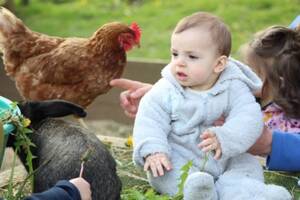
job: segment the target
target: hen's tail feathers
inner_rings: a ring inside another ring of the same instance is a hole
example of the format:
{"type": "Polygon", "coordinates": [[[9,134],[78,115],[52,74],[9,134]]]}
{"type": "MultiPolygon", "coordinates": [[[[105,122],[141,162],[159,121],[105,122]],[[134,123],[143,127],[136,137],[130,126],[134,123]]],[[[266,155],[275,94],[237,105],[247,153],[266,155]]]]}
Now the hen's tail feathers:
{"type": "Polygon", "coordinates": [[[21,20],[16,17],[15,15],[5,8],[4,7],[0,7],[0,48],[2,43],[3,44],[11,33],[19,33],[25,30],[26,29],[21,20]]]}

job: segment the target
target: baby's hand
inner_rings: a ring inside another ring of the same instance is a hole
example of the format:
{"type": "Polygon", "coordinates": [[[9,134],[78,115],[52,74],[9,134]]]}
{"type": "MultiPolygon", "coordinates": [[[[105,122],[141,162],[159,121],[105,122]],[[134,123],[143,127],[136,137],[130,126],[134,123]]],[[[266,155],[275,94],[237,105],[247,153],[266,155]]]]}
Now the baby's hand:
{"type": "Polygon", "coordinates": [[[171,162],[170,161],[165,153],[155,153],[155,154],[147,156],[145,162],[144,167],[144,171],[148,171],[150,167],[150,171],[151,170],[154,177],[161,176],[165,175],[164,174],[164,168],[168,171],[170,171],[172,168],[171,162]]]}
{"type": "Polygon", "coordinates": [[[218,160],[219,159],[220,159],[222,153],[221,146],[216,136],[212,131],[208,130],[205,130],[200,136],[200,137],[202,140],[202,142],[198,144],[198,147],[202,149],[202,151],[206,152],[210,151],[214,151],[215,153],[214,159],[218,160]]]}

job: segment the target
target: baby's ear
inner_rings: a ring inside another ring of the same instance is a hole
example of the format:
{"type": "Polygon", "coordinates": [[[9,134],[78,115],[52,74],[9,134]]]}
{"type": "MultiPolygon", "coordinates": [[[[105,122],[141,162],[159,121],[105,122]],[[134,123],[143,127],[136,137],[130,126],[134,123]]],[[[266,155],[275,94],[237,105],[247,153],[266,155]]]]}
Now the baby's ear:
{"type": "Polygon", "coordinates": [[[224,55],[222,57],[221,55],[218,59],[217,57],[216,63],[214,68],[214,72],[217,73],[221,73],[225,68],[227,63],[228,57],[224,55]]]}

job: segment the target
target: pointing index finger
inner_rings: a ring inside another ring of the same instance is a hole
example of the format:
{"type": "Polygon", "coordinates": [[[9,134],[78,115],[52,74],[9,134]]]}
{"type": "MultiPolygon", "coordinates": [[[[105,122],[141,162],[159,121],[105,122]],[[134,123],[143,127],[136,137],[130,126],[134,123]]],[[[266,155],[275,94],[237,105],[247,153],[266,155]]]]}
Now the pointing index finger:
{"type": "Polygon", "coordinates": [[[128,79],[121,78],[119,79],[114,79],[110,81],[110,86],[115,87],[126,90],[135,90],[139,88],[143,87],[144,83],[137,81],[130,80],[128,79]]]}

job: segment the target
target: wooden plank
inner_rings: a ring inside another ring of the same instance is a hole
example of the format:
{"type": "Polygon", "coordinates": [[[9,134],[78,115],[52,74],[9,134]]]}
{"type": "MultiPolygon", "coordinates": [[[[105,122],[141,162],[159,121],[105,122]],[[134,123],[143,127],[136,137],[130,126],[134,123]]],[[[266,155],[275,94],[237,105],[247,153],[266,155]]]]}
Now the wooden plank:
{"type": "MultiPolygon", "coordinates": [[[[17,183],[21,182],[26,179],[27,173],[25,169],[22,165],[19,165],[15,167],[14,172],[13,183],[17,183]]],[[[0,173],[0,188],[2,188],[8,185],[9,184],[9,180],[11,172],[11,168],[0,173]]]]}
{"type": "Polygon", "coordinates": [[[127,139],[118,137],[106,136],[101,135],[97,135],[97,136],[102,142],[111,144],[113,146],[122,147],[126,147],[126,144],[125,146],[127,139]]]}

